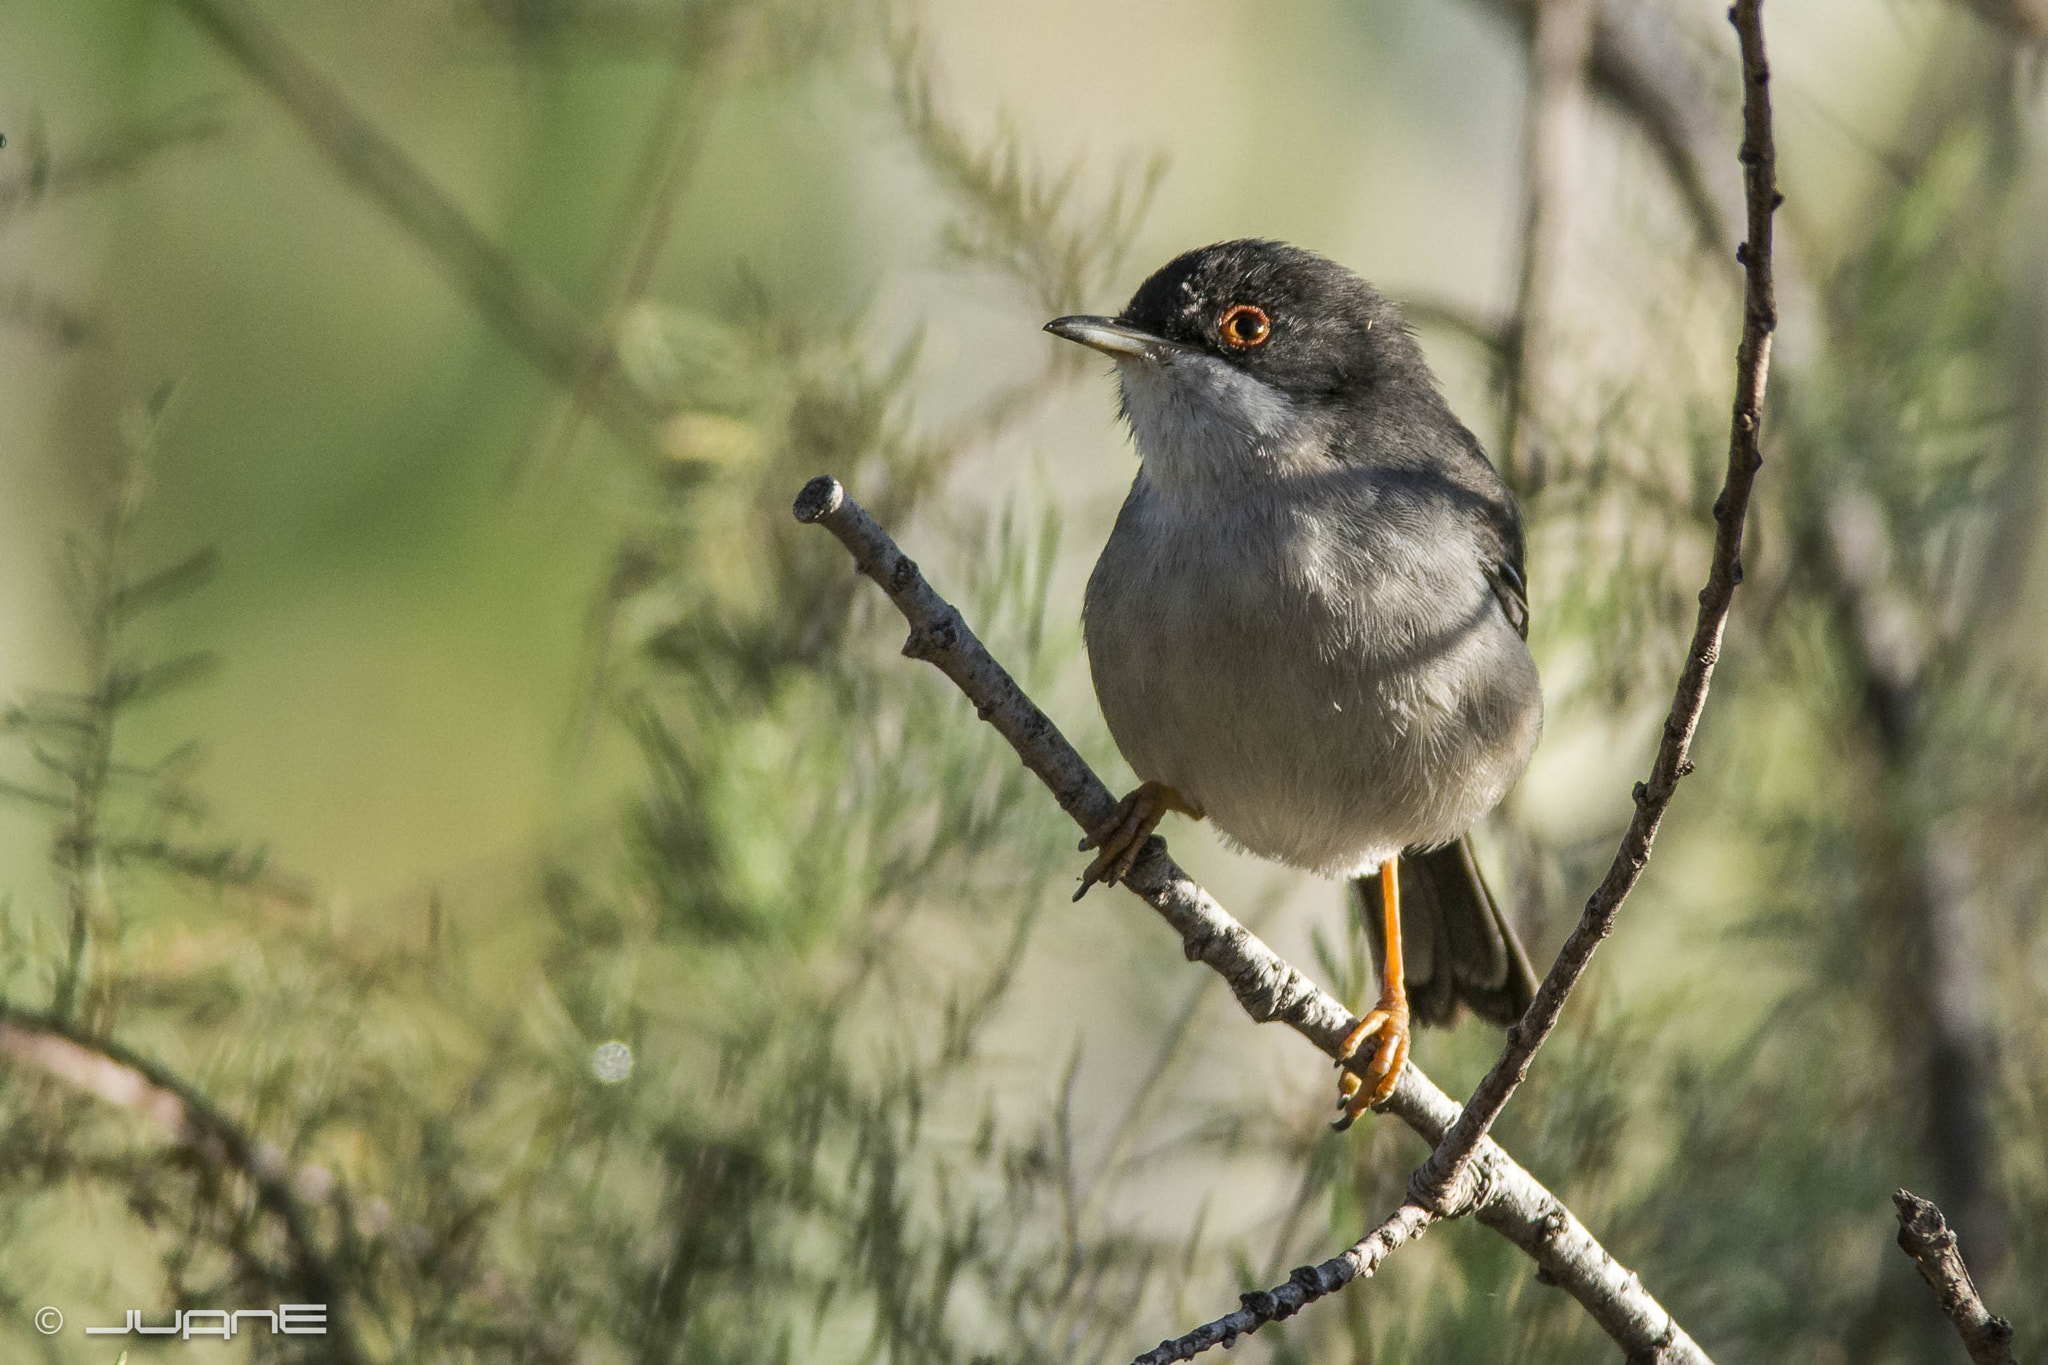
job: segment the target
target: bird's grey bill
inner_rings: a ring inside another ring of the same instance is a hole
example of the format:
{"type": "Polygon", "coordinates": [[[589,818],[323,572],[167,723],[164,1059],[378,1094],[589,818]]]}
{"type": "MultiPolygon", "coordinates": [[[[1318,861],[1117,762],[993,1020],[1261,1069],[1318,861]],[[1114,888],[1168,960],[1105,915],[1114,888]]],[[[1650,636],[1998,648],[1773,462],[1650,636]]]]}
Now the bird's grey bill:
{"type": "Polygon", "coordinates": [[[1178,344],[1109,317],[1077,315],[1058,318],[1046,324],[1045,330],[1057,336],[1092,348],[1116,358],[1147,356],[1157,356],[1167,351],[1182,349],[1178,344]]]}

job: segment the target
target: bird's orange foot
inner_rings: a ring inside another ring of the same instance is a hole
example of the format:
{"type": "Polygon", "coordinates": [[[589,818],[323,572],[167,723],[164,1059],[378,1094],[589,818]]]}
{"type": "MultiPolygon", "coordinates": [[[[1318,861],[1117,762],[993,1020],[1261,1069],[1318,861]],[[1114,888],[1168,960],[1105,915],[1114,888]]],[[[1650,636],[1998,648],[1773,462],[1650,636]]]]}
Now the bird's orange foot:
{"type": "Polygon", "coordinates": [[[1342,1069],[1338,1107],[1345,1111],[1334,1126],[1340,1131],[1347,1129],[1366,1109],[1383,1102],[1393,1091],[1410,1052],[1410,1015],[1405,996],[1383,996],[1378,1005],[1363,1018],[1345,1038],[1337,1065],[1342,1069]],[[1360,1049],[1375,1036],[1379,1041],[1368,1062],[1360,1069],[1360,1049]]]}
{"type": "Polygon", "coordinates": [[[1080,841],[1079,850],[1099,849],[1097,856],[1086,870],[1073,899],[1078,902],[1095,883],[1114,884],[1127,875],[1146,842],[1168,811],[1176,811],[1198,820],[1204,817],[1202,808],[1187,800],[1171,787],[1147,780],[1121,800],[1109,818],[1080,841]]]}

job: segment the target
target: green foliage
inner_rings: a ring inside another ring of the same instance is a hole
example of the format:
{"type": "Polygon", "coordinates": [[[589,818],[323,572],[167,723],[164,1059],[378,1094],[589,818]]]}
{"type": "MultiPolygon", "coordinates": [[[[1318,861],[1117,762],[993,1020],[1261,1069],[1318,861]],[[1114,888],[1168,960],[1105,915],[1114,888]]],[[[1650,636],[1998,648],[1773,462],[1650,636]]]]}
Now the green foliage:
{"type": "Polygon", "coordinates": [[[36,811],[51,826],[50,858],[64,904],[58,924],[39,916],[22,929],[10,915],[7,959],[0,967],[8,995],[49,996],[54,1017],[104,1031],[112,1018],[121,940],[128,925],[125,888],[137,872],[157,872],[214,885],[256,885],[264,879],[264,857],[230,845],[193,842],[208,813],[193,781],[199,746],[184,743],[150,760],[138,760],[121,739],[129,714],[203,680],[215,663],[206,652],[186,651],[157,656],[136,647],[136,624],[201,587],[214,570],[215,552],[205,548],[157,568],[138,572],[133,565],[133,526],[149,491],[158,424],[171,397],[165,390],[123,424],[123,453],[102,496],[105,511],[94,535],[69,534],[62,543],[59,571],[80,641],[84,678],[79,688],[33,691],[0,714],[0,730],[30,762],[22,778],[0,778],[0,797],[36,811]]]}
{"type": "Polygon", "coordinates": [[[1027,284],[1040,311],[1052,315],[1082,311],[1114,292],[1124,277],[1131,238],[1146,213],[1167,167],[1161,155],[1124,168],[1102,210],[1079,217],[1072,211],[1084,165],[1078,160],[1055,172],[1038,166],[1018,130],[1006,123],[990,144],[980,145],[945,117],[937,103],[925,39],[914,25],[893,14],[888,49],[895,109],[933,181],[961,205],[962,213],[947,224],[940,242],[945,255],[957,264],[990,268],[1027,284]]]}
{"type": "MultiPolygon", "coordinates": [[[[943,685],[862,644],[876,622],[838,553],[790,522],[789,492],[820,467],[839,471],[891,520],[908,519],[955,462],[1017,421],[1049,387],[1001,392],[941,434],[918,416],[918,340],[883,343],[863,317],[821,320],[748,277],[721,307],[635,306],[621,352],[635,382],[678,407],[660,448],[621,469],[620,551],[594,616],[590,725],[616,725],[638,748],[645,790],[613,827],[543,854],[532,901],[514,895],[497,913],[525,916],[530,942],[508,990],[505,954],[431,902],[426,943],[377,944],[259,894],[242,900],[234,929],[178,964],[98,934],[94,969],[131,985],[92,1013],[96,1031],[148,1037],[285,1163],[349,1333],[298,1348],[338,1359],[735,1361],[828,1358],[917,1361],[1109,1359],[1172,1246],[1081,1209],[1068,1108],[1047,1117],[998,1112],[1002,1068],[986,1037],[1009,998],[1068,844],[1034,782],[943,685]],[[615,1041],[637,1060],[625,1079],[593,1073],[594,1050],[615,1041]]],[[[110,1191],[128,1200],[156,1273],[128,1268],[136,1302],[264,1302],[309,1291],[305,1258],[233,1163],[203,1156],[177,1179],[175,1134],[77,1100],[16,1106],[0,1139],[8,1183],[41,1199],[24,1239],[51,1235],[110,1191]]],[[[202,582],[210,556],[135,579],[124,568],[145,469],[138,457],[97,536],[73,543],[88,685],[24,702],[13,729],[72,786],[17,793],[60,817],[84,805],[55,835],[67,887],[97,886],[97,866],[137,859],[260,892],[259,865],[111,825],[112,794],[132,788],[162,814],[200,813],[181,766],[123,769],[111,759],[114,717],[199,673],[195,655],[143,668],[121,651],[127,618],[202,582]]],[[[1125,250],[1139,210],[1123,190],[1100,212],[1024,169],[1013,138],[985,152],[934,110],[924,60],[890,31],[889,71],[922,93],[902,106],[910,142],[973,230],[1004,252],[947,251],[955,265],[995,271],[1036,300],[1101,288],[1125,250]]],[[[978,547],[963,601],[1029,684],[1044,684],[1072,658],[1069,633],[1045,628],[1060,524],[1052,510],[1009,508],[989,522],[928,514],[928,533],[978,547]]],[[[596,7],[500,14],[522,37],[584,43],[596,7]]],[[[31,940],[23,960],[62,975],[45,1029],[72,1020],[71,959],[31,940]]],[[[790,7],[729,5],[719,24],[754,19],[779,34],[790,7]]],[[[776,39],[780,74],[838,49],[776,39]]]]}

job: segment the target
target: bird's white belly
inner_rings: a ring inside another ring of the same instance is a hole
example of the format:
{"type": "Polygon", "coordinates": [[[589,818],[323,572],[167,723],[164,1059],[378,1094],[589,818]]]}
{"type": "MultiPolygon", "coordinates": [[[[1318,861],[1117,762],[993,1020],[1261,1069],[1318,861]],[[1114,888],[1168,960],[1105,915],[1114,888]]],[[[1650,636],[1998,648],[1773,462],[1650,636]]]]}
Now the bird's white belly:
{"type": "Polygon", "coordinates": [[[1473,561],[1468,583],[1427,583],[1402,577],[1402,545],[1334,547],[1350,558],[1345,575],[1321,573],[1334,548],[1313,522],[1275,521],[1236,539],[1218,540],[1215,520],[1157,507],[1121,520],[1090,582],[1085,632],[1098,695],[1118,746],[1141,778],[1163,782],[1198,804],[1227,836],[1253,853],[1331,876],[1366,870],[1404,848],[1452,840],[1498,801],[1526,764],[1541,723],[1533,666],[1473,561]],[[1330,590],[1335,581],[1347,583],[1348,597],[1330,590]]]}

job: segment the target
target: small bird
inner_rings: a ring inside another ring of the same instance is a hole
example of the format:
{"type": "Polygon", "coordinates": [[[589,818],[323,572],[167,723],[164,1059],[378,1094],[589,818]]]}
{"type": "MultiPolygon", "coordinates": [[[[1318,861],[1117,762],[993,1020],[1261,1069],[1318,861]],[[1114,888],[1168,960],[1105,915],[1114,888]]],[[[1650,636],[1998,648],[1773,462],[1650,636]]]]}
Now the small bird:
{"type": "Polygon", "coordinates": [[[1118,317],[1061,316],[1045,330],[1112,356],[1140,467],[1085,591],[1084,634],[1095,690],[1114,739],[1142,782],[1080,846],[1099,850],[1076,895],[1123,878],[1166,813],[1211,819],[1234,846],[1285,864],[1352,881],[1379,958],[1383,994],[1345,1043],[1340,1128],[1391,1093],[1408,1055],[1410,1020],[1449,1023],[1461,1004],[1504,1026],[1522,1015],[1535,991],[1530,963],[1482,878],[1466,835],[1524,772],[1541,732],[1541,689],[1528,647],[1523,535],[1514,499],[1473,435],[1451,412],[1397,307],[1344,266],[1276,240],[1236,240],[1183,253],[1145,281],[1118,317]]]}

